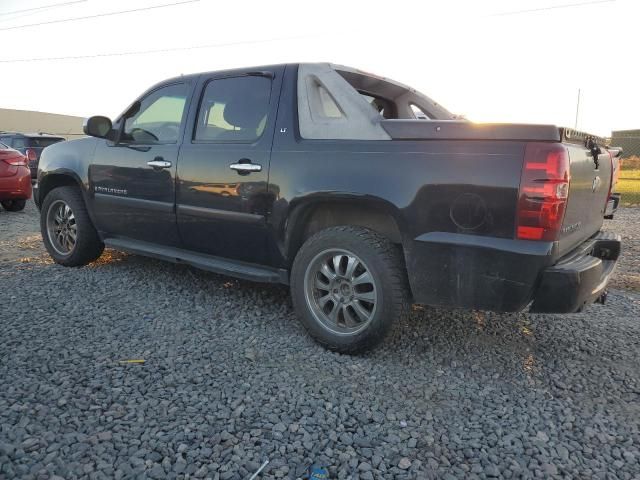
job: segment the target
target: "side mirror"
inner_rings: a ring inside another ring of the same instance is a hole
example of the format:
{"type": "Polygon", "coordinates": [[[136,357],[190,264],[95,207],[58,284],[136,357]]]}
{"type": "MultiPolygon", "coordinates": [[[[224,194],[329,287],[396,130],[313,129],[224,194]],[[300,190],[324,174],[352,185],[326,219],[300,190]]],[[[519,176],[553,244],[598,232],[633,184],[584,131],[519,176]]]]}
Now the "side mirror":
{"type": "Polygon", "coordinates": [[[86,135],[96,137],[98,138],[113,139],[114,133],[112,123],[109,118],[102,116],[93,116],[84,120],[83,131],[86,135]]]}

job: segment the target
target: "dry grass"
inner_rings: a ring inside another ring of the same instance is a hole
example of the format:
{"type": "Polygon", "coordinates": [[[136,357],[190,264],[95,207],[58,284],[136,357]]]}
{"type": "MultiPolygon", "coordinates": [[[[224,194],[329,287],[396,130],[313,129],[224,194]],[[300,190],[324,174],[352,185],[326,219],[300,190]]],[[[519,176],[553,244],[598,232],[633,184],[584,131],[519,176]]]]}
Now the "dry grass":
{"type": "Polygon", "coordinates": [[[622,166],[622,170],[640,170],[640,157],[636,156],[632,156],[630,157],[623,157],[622,166]]]}
{"type": "Polygon", "coordinates": [[[631,156],[629,157],[623,157],[620,175],[615,191],[622,194],[622,205],[640,205],[640,156],[631,156]]]}
{"type": "Polygon", "coordinates": [[[622,194],[622,205],[640,205],[640,168],[632,170],[624,168],[620,173],[620,177],[616,186],[615,191],[622,194]]]}

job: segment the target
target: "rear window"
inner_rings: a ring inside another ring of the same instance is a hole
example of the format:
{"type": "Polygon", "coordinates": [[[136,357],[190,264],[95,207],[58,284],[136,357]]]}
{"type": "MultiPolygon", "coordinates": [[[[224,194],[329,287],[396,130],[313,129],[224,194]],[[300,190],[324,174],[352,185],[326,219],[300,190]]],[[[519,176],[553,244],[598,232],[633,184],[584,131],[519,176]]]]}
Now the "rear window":
{"type": "Polygon", "coordinates": [[[453,119],[452,115],[434,101],[411,88],[381,77],[371,76],[361,72],[348,69],[342,70],[340,66],[334,66],[336,72],[350,85],[363,96],[368,103],[382,116],[386,119],[419,119],[423,120],[436,119],[453,119]]]}
{"type": "Polygon", "coordinates": [[[416,119],[425,120],[427,120],[431,118],[426,111],[422,108],[415,104],[412,103],[409,105],[416,119]]]}
{"type": "Polygon", "coordinates": [[[65,140],[62,138],[50,138],[30,137],[27,141],[27,147],[43,148],[65,140]]]}
{"type": "Polygon", "coordinates": [[[384,118],[397,118],[397,115],[394,114],[394,109],[391,101],[380,97],[375,97],[368,94],[362,91],[357,92],[384,118]]]}

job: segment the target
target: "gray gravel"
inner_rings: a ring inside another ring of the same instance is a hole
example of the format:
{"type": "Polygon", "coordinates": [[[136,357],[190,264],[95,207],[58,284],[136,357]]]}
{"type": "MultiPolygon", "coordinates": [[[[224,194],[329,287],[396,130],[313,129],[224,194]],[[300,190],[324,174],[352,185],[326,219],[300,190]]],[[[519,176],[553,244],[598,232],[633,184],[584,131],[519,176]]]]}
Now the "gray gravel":
{"type": "MultiPolygon", "coordinates": [[[[613,290],[608,307],[592,306],[585,313],[566,316],[506,315],[416,308],[407,324],[397,325],[385,345],[365,357],[350,357],[325,351],[308,338],[295,319],[286,288],[246,283],[150,259],[107,251],[99,261],[85,268],[65,269],[49,262],[38,238],[37,213],[31,204],[25,213],[0,215],[0,478],[195,478],[246,479],[267,457],[270,461],[261,478],[298,478],[311,461],[329,466],[332,478],[640,478],[640,294],[630,290],[613,290]],[[144,359],[144,364],[119,362],[144,359]]],[[[640,224],[640,208],[621,213],[624,223],[640,224]]]]}
{"type": "Polygon", "coordinates": [[[615,274],[610,285],[615,288],[631,289],[640,292],[640,208],[621,208],[616,213],[613,220],[607,220],[604,224],[604,228],[620,234],[623,240],[623,258],[619,263],[615,274]]]}

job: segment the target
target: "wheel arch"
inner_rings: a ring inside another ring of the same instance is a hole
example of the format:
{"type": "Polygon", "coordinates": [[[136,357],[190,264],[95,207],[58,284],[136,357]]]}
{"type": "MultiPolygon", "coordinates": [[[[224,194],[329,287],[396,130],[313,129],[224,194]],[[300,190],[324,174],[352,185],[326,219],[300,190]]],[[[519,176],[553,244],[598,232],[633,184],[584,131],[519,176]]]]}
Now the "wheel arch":
{"type": "MultiPolygon", "coordinates": [[[[37,196],[33,196],[39,209],[41,208],[45,198],[55,188],[66,186],[77,188],[80,192],[88,213],[89,218],[94,226],[96,225],[96,220],[87,197],[87,193],[82,181],[78,175],[73,170],[62,169],[47,174],[42,177],[39,182],[37,196]]],[[[102,233],[98,232],[99,236],[102,233]]]]}
{"type": "Polygon", "coordinates": [[[308,238],[319,231],[330,227],[342,225],[351,225],[369,228],[384,236],[393,243],[402,245],[403,239],[404,223],[397,208],[384,199],[340,196],[342,197],[315,197],[298,202],[292,206],[285,227],[285,255],[287,263],[291,265],[299,249],[308,238]]]}
{"type": "Polygon", "coordinates": [[[55,188],[63,186],[69,186],[78,187],[82,193],[84,199],[84,190],[82,187],[82,182],[75,172],[68,170],[57,170],[42,177],[38,184],[37,204],[40,206],[48,193],[55,188]]]}

